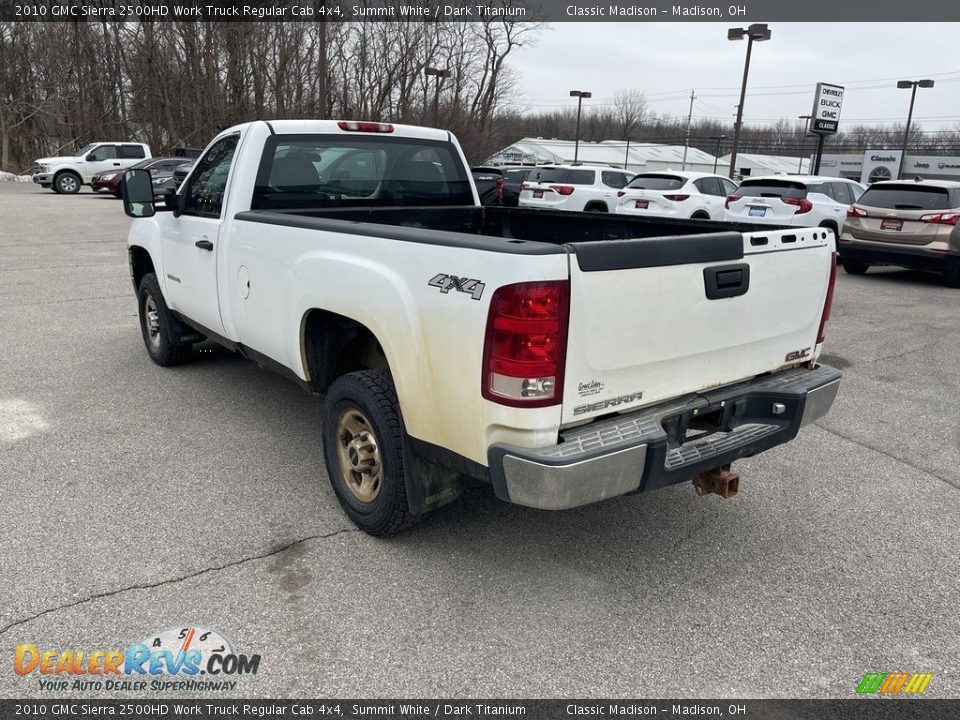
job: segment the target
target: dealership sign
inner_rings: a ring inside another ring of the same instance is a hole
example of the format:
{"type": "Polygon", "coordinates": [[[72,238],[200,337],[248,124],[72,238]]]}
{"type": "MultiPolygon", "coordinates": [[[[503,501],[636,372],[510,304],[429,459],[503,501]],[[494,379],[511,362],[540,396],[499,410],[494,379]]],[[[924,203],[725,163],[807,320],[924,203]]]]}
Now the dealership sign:
{"type": "Polygon", "coordinates": [[[822,134],[831,134],[837,132],[844,93],[844,87],[826,83],[818,83],[816,87],[815,98],[810,130],[815,133],[822,134]]]}

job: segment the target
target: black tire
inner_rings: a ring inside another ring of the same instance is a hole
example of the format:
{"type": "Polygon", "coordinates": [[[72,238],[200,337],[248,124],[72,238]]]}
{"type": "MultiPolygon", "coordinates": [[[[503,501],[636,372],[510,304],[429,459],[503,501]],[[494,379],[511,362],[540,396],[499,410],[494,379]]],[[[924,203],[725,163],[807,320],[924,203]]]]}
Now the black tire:
{"type": "Polygon", "coordinates": [[[55,176],[53,185],[54,191],[60,194],[77,194],[80,190],[82,186],[81,178],[75,173],[70,171],[62,171],[55,176]]]}
{"type": "Polygon", "coordinates": [[[947,287],[956,289],[960,289],[960,259],[958,259],[951,269],[944,271],[943,278],[943,284],[947,287]]]}
{"type": "Polygon", "coordinates": [[[333,382],[325,398],[322,426],[325,462],[332,486],[345,513],[358,528],[373,536],[388,536],[404,530],[414,524],[420,517],[410,512],[406,488],[403,458],[403,431],[398,402],[392,379],[386,370],[366,370],[343,375],[333,382]],[[362,487],[358,487],[364,474],[351,469],[349,482],[344,471],[344,465],[351,467],[379,467],[376,481],[372,483],[375,495],[367,500],[361,499],[362,487]],[[367,445],[363,457],[353,449],[365,441],[367,445]],[[351,428],[370,428],[353,433],[351,428]]]}
{"type": "Polygon", "coordinates": [[[840,233],[836,225],[832,222],[824,222],[819,225],[819,227],[830,230],[834,233],[835,239],[839,237],[840,233]]]}
{"type": "Polygon", "coordinates": [[[591,203],[586,206],[584,212],[608,212],[608,209],[606,205],[602,203],[591,203]]]}
{"type": "Polygon", "coordinates": [[[138,308],[142,335],[145,347],[152,360],[160,366],[167,367],[185,363],[191,358],[193,344],[180,342],[173,340],[178,334],[179,324],[168,310],[155,274],[149,272],[141,280],[138,295],[138,308]],[[148,310],[148,303],[152,305],[152,310],[148,310]],[[155,313],[155,317],[150,317],[151,312],[155,313]]]}
{"type": "Polygon", "coordinates": [[[862,275],[866,273],[870,266],[867,262],[841,258],[841,263],[845,272],[852,275],[862,275]]]}
{"type": "Polygon", "coordinates": [[[699,211],[694,213],[691,217],[691,219],[700,220],[710,220],[709,214],[699,211]]]}

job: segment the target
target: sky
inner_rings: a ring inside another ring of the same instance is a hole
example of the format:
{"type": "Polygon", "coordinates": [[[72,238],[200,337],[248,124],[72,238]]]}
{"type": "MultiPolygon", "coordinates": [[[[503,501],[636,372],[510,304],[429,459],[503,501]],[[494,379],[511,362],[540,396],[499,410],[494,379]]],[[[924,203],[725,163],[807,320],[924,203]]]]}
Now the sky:
{"type": "MultiPolygon", "coordinates": [[[[897,79],[935,79],[935,88],[918,90],[914,118],[926,131],[960,125],[960,23],[770,23],[772,40],[754,44],[744,116],[744,124],[771,123],[782,117],[792,120],[811,111],[816,82],[826,82],[846,86],[840,129],[857,121],[888,126],[906,121],[910,91],[896,88],[897,79]]],[[[747,42],[726,40],[726,29],[736,23],[619,23],[552,23],[540,32],[535,46],[518,50],[511,63],[519,73],[520,105],[532,110],[576,105],[576,100],[569,98],[569,89],[591,90],[593,96],[583,106],[609,104],[618,89],[639,89],[646,94],[650,112],[687,118],[691,88],[696,91],[693,118],[708,117],[734,121],[747,42]]]]}

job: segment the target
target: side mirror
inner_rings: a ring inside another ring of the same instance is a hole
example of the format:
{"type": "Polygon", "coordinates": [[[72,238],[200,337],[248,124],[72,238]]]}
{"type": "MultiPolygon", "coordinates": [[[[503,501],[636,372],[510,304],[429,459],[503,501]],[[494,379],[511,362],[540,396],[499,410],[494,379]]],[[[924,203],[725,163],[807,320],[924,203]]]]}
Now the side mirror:
{"type": "Polygon", "coordinates": [[[151,175],[146,169],[130,169],[125,171],[121,185],[125,214],[133,218],[143,218],[155,216],[154,198],[151,175]]]}

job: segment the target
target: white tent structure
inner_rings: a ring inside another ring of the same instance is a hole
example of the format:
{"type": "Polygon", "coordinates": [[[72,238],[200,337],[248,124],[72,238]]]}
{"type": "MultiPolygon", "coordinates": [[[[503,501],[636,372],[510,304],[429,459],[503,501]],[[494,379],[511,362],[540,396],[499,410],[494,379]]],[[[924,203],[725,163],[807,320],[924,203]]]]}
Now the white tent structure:
{"type": "MultiPolygon", "coordinates": [[[[786,156],[777,156],[743,153],[737,153],[737,174],[743,177],[783,174],[809,174],[812,164],[808,158],[801,159],[796,157],[786,156]]],[[[730,160],[730,154],[720,159],[728,168],[730,160]]]]}
{"type": "MultiPolygon", "coordinates": [[[[580,142],[576,161],[588,164],[601,164],[624,168],[636,172],[679,170],[684,169],[684,147],[682,146],[607,140],[600,142],[580,142]]],[[[568,164],[574,161],[575,141],[538,138],[524,138],[493,154],[484,164],[493,165],[528,164],[568,164]]],[[[687,148],[685,169],[689,171],[713,172],[716,162],[716,172],[726,175],[727,165],[710,154],[693,147],[687,148]]]]}

